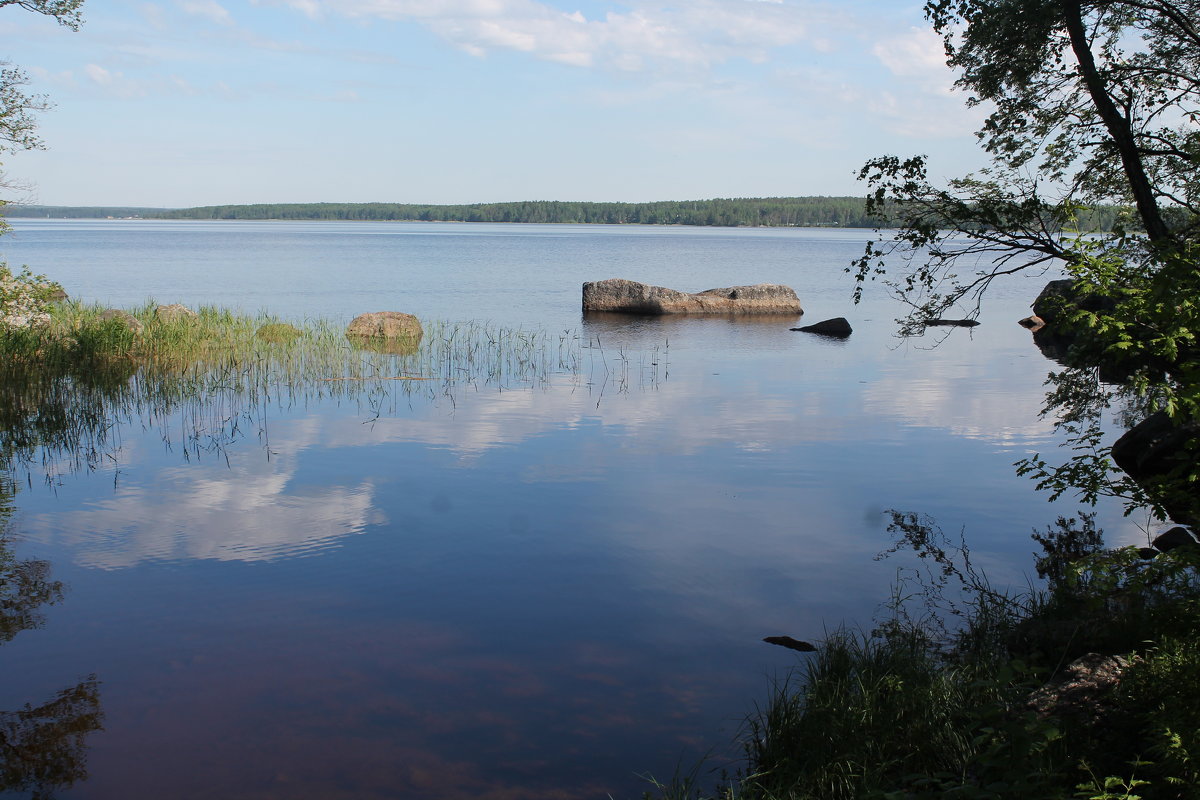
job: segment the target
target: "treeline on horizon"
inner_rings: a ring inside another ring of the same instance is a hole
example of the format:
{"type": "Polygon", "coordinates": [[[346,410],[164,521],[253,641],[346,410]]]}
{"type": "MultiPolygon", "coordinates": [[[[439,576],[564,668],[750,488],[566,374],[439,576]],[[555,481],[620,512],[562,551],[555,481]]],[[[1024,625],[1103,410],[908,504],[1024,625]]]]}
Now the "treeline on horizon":
{"type": "Polygon", "coordinates": [[[34,205],[8,203],[0,207],[0,216],[16,218],[35,218],[78,219],[150,217],[171,210],[160,207],[56,206],[34,205]]]}
{"type": "Polygon", "coordinates": [[[843,197],[796,197],[792,198],[755,198],[633,203],[611,202],[532,201],[451,205],[377,203],[266,204],[218,206],[176,210],[156,215],[168,219],[245,219],[419,221],[509,223],[690,225],[695,226],[808,226],[875,227],[878,221],[864,215],[863,198],[843,197]]]}
{"type": "MultiPolygon", "coordinates": [[[[742,198],[634,203],[602,202],[533,201],[451,205],[379,203],[307,203],[227,205],[174,209],[131,207],[65,207],[8,205],[2,212],[13,217],[77,218],[134,217],[153,219],[393,221],[504,223],[623,224],[746,227],[832,227],[865,228],[888,227],[886,221],[865,214],[863,197],[811,197],[742,198]]],[[[1080,215],[1080,231],[1109,231],[1120,211],[1116,206],[1100,206],[1080,215]]]]}

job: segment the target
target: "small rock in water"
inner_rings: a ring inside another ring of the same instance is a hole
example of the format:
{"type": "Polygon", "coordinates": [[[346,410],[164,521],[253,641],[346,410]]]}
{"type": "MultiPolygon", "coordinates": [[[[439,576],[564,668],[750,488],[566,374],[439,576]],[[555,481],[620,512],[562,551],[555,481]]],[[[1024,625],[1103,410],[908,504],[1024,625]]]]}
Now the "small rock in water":
{"type": "Polygon", "coordinates": [[[841,337],[847,337],[852,333],[852,329],[849,323],[845,318],[839,317],[826,320],[810,325],[797,328],[791,328],[792,331],[810,332],[828,336],[841,337]]]}
{"type": "Polygon", "coordinates": [[[770,636],[763,639],[764,642],[775,645],[784,647],[801,652],[813,652],[817,650],[815,646],[805,641],[795,639],[789,636],[770,636]]]}
{"type": "Polygon", "coordinates": [[[423,334],[423,329],[417,317],[402,312],[382,311],[361,314],[353,319],[346,331],[347,336],[356,337],[391,339],[405,339],[419,342],[423,334]]]}
{"type": "Polygon", "coordinates": [[[1035,332],[1039,330],[1045,326],[1045,321],[1040,317],[1036,315],[1032,315],[1018,321],[1018,324],[1035,332]]]}
{"type": "Polygon", "coordinates": [[[940,318],[927,321],[925,324],[929,326],[945,326],[968,327],[974,327],[981,324],[976,320],[970,319],[943,319],[940,318]]]}

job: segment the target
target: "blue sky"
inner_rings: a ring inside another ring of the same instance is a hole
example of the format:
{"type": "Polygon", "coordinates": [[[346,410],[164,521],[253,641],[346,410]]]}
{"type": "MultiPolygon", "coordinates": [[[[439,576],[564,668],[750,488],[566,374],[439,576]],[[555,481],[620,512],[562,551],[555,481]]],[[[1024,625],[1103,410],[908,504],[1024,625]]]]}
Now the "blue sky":
{"type": "Polygon", "coordinates": [[[536,199],[618,201],[863,193],[853,174],[872,155],[927,153],[935,175],[960,175],[983,163],[973,135],[982,115],[955,91],[937,39],[923,21],[920,2],[779,0],[237,0],[87,0],[79,33],[14,7],[0,8],[0,57],[26,69],[32,90],[49,96],[56,108],[40,117],[46,151],[11,154],[3,165],[10,179],[32,186],[24,199],[45,204],[183,206],[225,203],[343,201],[456,203],[536,199]]]}

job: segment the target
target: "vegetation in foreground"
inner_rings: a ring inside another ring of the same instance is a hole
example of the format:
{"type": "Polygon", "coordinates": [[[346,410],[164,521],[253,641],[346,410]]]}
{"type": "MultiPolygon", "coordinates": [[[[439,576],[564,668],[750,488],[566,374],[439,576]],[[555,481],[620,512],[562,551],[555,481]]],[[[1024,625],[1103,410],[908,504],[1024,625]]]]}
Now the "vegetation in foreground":
{"type": "Polygon", "coordinates": [[[972,565],[965,545],[952,545],[929,519],[893,512],[891,530],[929,566],[922,579],[897,596],[883,622],[872,633],[840,631],[829,638],[745,725],[745,770],[710,792],[699,770],[659,787],[659,797],[764,800],[913,800],[917,798],[1133,800],[1193,800],[1200,792],[1200,545],[1184,546],[1164,552],[1104,548],[1090,516],[1065,520],[1035,537],[1045,549],[1037,567],[1047,586],[1015,595],[995,591],[972,565]],[[948,632],[946,620],[960,624],[948,632]]]}

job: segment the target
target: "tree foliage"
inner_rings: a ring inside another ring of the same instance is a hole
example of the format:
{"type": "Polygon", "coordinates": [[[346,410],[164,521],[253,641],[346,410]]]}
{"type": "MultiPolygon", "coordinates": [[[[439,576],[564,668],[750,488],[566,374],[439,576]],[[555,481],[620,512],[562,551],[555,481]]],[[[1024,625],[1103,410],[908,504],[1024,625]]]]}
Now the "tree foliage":
{"type": "MultiPolygon", "coordinates": [[[[42,148],[43,143],[36,133],[36,114],[48,109],[50,104],[44,95],[27,93],[28,77],[24,71],[6,61],[0,61],[0,158],[9,153],[42,148]]],[[[76,31],[82,23],[81,8],[83,0],[0,0],[0,7],[13,6],[55,18],[61,24],[76,31]]],[[[0,170],[0,189],[10,189],[14,187],[0,170]]],[[[0,220],[0,235],[7,230],[7,226],[0,220]]],[[[0,198],[0,208],[7,202],[0,198]]]]}
{"type": "MultiPolygon", "coordinates": [[[[1130,494],[1136,504],[1147,499],[1113,473],[1099,424],[1104,410],[1120,398],[1140,414],[1161,409],[1183,426],[1200,418],[1200,108],[1200,0],[928,0],[925,14],[944,40],[947,63],[958,72],[957,86],[989,113],[977,135],[992,163],[979,173],[938,186],[928,179],[926,157],[879,157],[865,164],[859,176],[870,185],[866,211],[887,218],[899,232],[872,242],[853,266],[860,296],[866,282],[882,278],[909,307],[905,332],[922,332],[926,322],[959,305],[977,315],[982,295],[995,279],[1021,271],[1064,267],[1075,282],[1074,292],[1105,298],[1098,310],[1068,309],[1062,324],[1074,336],[1065,371],[1054,375],[1047,410],[1059,413],[1077,450],[1069,463],[1055,468],[1035,456],[1020,467],[1057,492],[1075,489],[1092,499],[1103,493],[1130,494]],[[1066,235],[1083,208],[1109,204],[1125,209],[1110,232],[1094,238],[1066,235]],[[897,257],[905,266],[893,272],[897,257]]],[[[1181,486],[1194,491],[1200,475],[1183,475],[1181,486]]]]}

